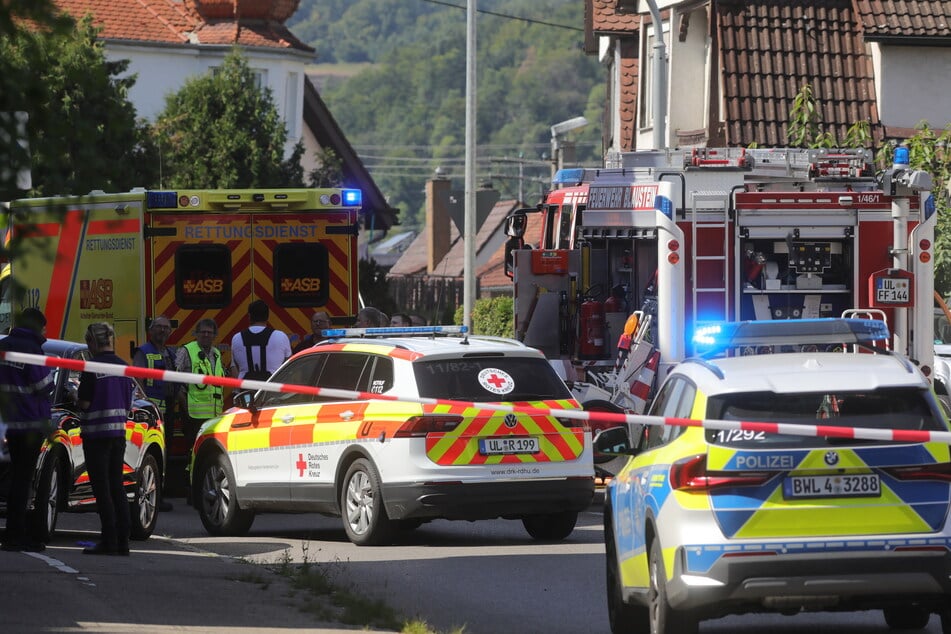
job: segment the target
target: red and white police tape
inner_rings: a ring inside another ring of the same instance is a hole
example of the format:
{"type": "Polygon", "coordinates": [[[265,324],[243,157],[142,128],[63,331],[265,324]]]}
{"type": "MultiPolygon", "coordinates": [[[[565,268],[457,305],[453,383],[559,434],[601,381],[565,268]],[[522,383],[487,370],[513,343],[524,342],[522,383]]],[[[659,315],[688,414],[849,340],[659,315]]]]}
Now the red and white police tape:
{"type": "Polygon", "coordinates": [[[106,375],[123,376],[190,384],[206,384],[237,389],[297,393],[326,396],[347,400],[380,400],[412,402],[431,405],[442,404],[457,405],[495,411],[534,413],[543,412],[561,418],[627,424],[682,426],[719,430],[735,430],[804,436],[904,442],[938,442],[951,444],[951,432],[919,430],[879,429],[768,422],[676,418],[605,412],[597,412],[487,403],[418,397],[402,397],[356,391],[222,377],[121,365],[7,351],[0,351],[0,358],[8,362],[60,368],[106,375]]]}

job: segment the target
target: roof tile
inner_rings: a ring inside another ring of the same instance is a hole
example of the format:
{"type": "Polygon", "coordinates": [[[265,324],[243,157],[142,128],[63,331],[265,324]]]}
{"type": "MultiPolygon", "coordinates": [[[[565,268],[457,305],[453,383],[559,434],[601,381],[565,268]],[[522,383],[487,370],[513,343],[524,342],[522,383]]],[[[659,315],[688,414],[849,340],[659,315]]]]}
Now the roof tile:
{"type": "Polygon", "coordinates": [[[280,21],[259,19],[219,20],[205,21],[190,5],[186,6],[181,0],[52,0],[56,7],[78,19],[88,13],[94,16],[94,23],[102,28],[101,38],[108,40],[123,40],[155,43],[228,45],[235,44],[252,47],[292,49],[307,52],[315,50],[298,40],[280,21]]]}
{"type": "Polygon", "coordinates": [[[854,0],[855,10],[867,40],[896,37],[951,37],[951,3],[946,0],[854,0]]]}
{"type": "Polygon", "coordinates": [[[803,1],[771,0],[750,0],[742,3],[716,3],[716,16],[722,73],[727,145],[787,145],[787,126],[795,97],[805,83],[812,84],[814,96],[821,105],[824,130],[843,140],[850,125],[861,120],[868,121],[874,133],[881,130],[874,102],[873,79],[851,0],[819,0],[803,1]]]}

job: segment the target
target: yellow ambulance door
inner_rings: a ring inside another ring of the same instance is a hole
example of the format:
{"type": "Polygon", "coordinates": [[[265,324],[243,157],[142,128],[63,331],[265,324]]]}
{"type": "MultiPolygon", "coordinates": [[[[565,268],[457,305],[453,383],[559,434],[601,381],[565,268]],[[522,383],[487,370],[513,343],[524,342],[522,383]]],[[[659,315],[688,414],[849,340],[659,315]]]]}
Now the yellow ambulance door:
{"type": "Polygon", "coordinates": [[[286,332],[292,340],[292,347],[302,337],[310,333],[310,317],[315,310],[324,310],[332,317],[350,317],[356,313],[358,296],[356,240],[356,210],[328,210],[324,211],[273,213],[256,213],[253,217],[253,257],[252,261],[253,295],[267,302],[270,308],[270,325],[286,332]]]}

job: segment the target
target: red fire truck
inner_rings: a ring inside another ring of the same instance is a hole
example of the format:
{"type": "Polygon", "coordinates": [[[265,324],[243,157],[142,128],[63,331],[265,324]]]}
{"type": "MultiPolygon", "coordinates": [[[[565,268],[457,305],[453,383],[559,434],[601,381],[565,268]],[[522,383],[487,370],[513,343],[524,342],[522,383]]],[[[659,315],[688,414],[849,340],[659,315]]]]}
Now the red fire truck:
{"type": "Polygon", "coordinates": [[[914,359],[929,377],[933,367],[933,249],[936,218],[930,175],[907,167],[907,149],[898,148],[895,166],[876,175],[869,150],[702,148],[618,153],[604,169],[563,170],[538,209],[519,210],[510,218],[507,263],[514,280],[516,334],[524,343],[542,349],[588,405],[644,412],[655,377],[663,377],[668,367],[695,353],[691,343],[695,329],[711,322],[762,319],[803,319],[847,315],[884,319],[894,335],[890,346],[914,359]],[[541,214],[542,237],[539,245],[523,244],[524,229],[532,213],[541,214]]]}

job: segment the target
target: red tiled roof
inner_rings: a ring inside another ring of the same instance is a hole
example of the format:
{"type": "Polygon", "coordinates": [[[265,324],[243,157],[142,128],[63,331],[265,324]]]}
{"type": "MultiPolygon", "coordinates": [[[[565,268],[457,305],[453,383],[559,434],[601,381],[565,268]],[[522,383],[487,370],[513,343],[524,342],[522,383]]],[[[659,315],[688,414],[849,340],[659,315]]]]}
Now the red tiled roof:
{"type": "Polygon", "coordinates": [[[592,30],[597,34],[612,33],[631,33],[635,31],[640,23],[640,16],[634,11],[625,11],[619,10],[617,0],[590,0],[592,11],[592,30]]]}
{"type": "MultiPolygon", "coordinates": [[[[477,232],[475,250],[477,255],[481,252],[488,241],[499,231],[504,220],[508,213],[515,209],[518,204],[515,200],[497,201],[477,232]]],[[[449,251],[438,266],[438,276],[463,277],[465,265],[464,241],[460,238],[454,241],[449,251]]]]}
{"type": "Polygon", "coordinates": [[[63,12],[71,15],[78,20],[88,13],[94,17],[94,23],[103,29],[101,37],[105,39],[136,40],[170,43],[183,43],[188,41],[188,33],[196,27],[196,20],[187,15],[182,4],[168,0],[53,0],[54,5],[63,12]]]}
{"type": "Polygon", "coordinates": [[[814,96],[822,108],[821,117],[824,131],[830,132],[839,140],[844,138],[849,127],[857,121],[869,121],[873,134],[881,135],[870,59],[865,50],[851,0],[814,0],[793,2],[784,0],[752,0],[745,2],[716,2],[716,29],[719,40],[722,90],[726,111],[726,144],[733,145],[781,146],[788,144],[786,133],[795,97],[805,83],[811,84],[814,96]]]}
{"type": "MultiPolygon", "coordinates": [[[[477,271],[480,289],[484,291],[491,289],[513,288],[513,282],[504,272],[505,244],[503,244],[492,256],[488,262],[477,271]]],[[[536,249],[541,240],[542,214],[528,214],[528,218],[524,238],[524,243],[536,249]]]]}
{"type": "Polygon", "coordinates": [[[913,0],[854,0],[855,10],[859,17],[865,38],[869,40],[897,37],[937,37],[946,38],[951,36],[951,3],[946,0],[917,1],[913,0]]]}
{"type": "Polygon", "coordinates": [[[94,23],[102,28],[101,38],[107,40],[120,40],[156,43],[225,45],[236,44],[253,47],[291,49],[309,52],[315,50],[299,41],[280,21],[257,19],[221,20],[205,21],[192,7],[175,0],[52,0],[56,7],[78,19],[88,13],[94,16],[94,23]]]}

